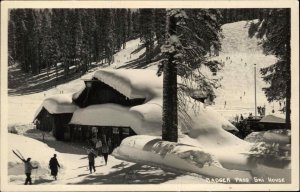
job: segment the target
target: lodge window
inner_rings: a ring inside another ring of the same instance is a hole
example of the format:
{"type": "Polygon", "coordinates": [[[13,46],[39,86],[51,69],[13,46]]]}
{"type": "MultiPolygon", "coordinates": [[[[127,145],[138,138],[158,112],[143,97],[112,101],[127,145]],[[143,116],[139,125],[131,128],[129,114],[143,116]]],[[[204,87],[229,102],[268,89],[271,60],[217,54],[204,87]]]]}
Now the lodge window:
{"type": "Polygon", "coordinates": [[[116,127],[114,127],[113,130],[113,134],[119,134],[119,129],[116,127]]]}
{"type": "Polygon", "coordinates": [[[130,133],[130,132],[129,128],[123,128],[122,130],[122,134],[125,135],[129,135],[130,133]]]}

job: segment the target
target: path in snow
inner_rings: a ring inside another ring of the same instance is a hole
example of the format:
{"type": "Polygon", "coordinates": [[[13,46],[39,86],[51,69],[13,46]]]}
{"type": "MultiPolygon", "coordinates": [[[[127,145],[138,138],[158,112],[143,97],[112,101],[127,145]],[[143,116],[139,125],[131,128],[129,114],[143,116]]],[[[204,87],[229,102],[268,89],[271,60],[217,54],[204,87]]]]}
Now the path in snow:
{"type": "MultiPolygon", "coordinates": [[[[8,155],[11,165],[16,163],[20,164],[9,169],[9,184],[23,184],[25,177],[23,163],[12,154],[11,149],[17,149],[21,151],[25,157],[31,156],[33,164],[38,163],[39,169],[32,172],[32,177],[35,184],[45,185],[50,184],[91,184],[95,185],[104,184],[140,184],[181,183],[202,183],[206,181],[198,175],[194,174],[190,175],[186,174],[173,172],[150,166],[138,164],[116,159],[110,155],[108,159],[108,164],[105,166],[103,157],[97,157],[95,160],[96,173],[89,174],[86,151],[82,148],[69,143],[57,141],[50,137],[47,137],[45,143],[21,135],[9,134],[8,136],[9,146],[8,155]],[[58,179],[55,181],[50,175],[47,165],[48,162],[54,153],[56,152],[58,160],[63,168],[59,170],[58,179]],[[42,154],[35,152],[43,150],[42,154]],[[18,139],[18,143],[12,142],[18,139]]],[[[27,136],[37,137],[36,135],[28,134],[27,136]]]]}

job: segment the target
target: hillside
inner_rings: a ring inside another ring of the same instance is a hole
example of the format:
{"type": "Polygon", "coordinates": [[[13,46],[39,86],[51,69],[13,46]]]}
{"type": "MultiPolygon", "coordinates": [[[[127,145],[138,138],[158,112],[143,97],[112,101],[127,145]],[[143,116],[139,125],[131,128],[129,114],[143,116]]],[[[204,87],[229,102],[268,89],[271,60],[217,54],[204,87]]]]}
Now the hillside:
{"type": "MultiPolygon", "coordinates": [[[[222,27],[224,37],[222,40],[222,50],[216,59],[225,63],[224,67],[217,75],[217,77],[222,77],[222,87],[216,91],[217,97],[213,108],[219,112],[227,119],[231,119],[237,114],[242,114],[247,117],[250,112],[254,113],[254,64],[257,64],[257,106],[261,106],[266,105],[266,114],[270,114],[274,104],[275,110],[279,108],[279,103],[271,104],[268,103],[264,94],[261,89],[265,86],[265,82],[261,78],[259,72],[259,68],[272,64],[276,58],[272,56],[265,56],[262,52],[261,48],[257,45],[257,39],[248,37],[248,22],[243,21],[239,22],[226,24],[222,27]],[[224,105],[226,100],[226,107],[224,105]]],[[[126,48],[115,54],[114,62],[110,66],[99,64],[94,64],[92,69],[86,74],[82,76],[78,75],[61,81],[62,83],[55,87],[55,80],[47,77],[46,72],[35,76],[27,74],[22,74],[16,65],[9,67],[8,76],[9,84],[9,111],[8,120],[9,124],[20,123],[27,123],[31,122],[35,110],[43,99],[50,95],[62,93],[71,93],[79,90],[83,84],[82,79],[89,79],[95,71],[100,68],[110,68],[114,69],[121,68],[144,68],[156,70],[156,66],[157,62],[148,64],[143,63],[143,54],[145,50],[140,44],[139,39],[127,42],[126,48]],[[18,114],[13,111],[21,107],[18,114]]],[[[52,76],[56,75],[53,68],[52,76]]]]}

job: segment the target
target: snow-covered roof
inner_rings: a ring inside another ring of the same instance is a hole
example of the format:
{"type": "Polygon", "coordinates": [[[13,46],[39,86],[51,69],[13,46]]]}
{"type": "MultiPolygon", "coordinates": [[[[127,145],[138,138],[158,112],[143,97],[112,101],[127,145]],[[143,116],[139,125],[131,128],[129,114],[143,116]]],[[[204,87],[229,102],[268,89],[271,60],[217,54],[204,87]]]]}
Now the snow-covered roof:
{"type": "Polygon", "coordinates": [[[34,119],[35,120],[38,115],[42,110],[44,108],[51,114],[74,113],[73,112],[78,108],[72,101],[72,94],[61,94],[57,95],[51,96],[44,100],[37,110],[35,114],[34,119]]]}
{"type": "Polygon", "coordinates": [[[260,120],[260,123],[285,123],[285,119],[272,115],[268,115],[264,117],[260,120]]]}
{"type": "Polygon", "coordinates": [[[135,69],[119,69],[117,70],[100,70],[94,73],[94,77],[107,84],[121,93],[130,99],[139,98],[147,98],[151,97],[151,98],[155,97],[157,93],[163,94],[161,91],[163,87],[163,76],[158,77],[155,70],[135,69]]]}
{"type": "MultiPolygon", "coordinates": [[[[131,127],[137,134],[150,135],[156,136],[161,135],[162,121],[163,84],[162,77],[156,77],[156,70],[126,69],[120,70],[100,70],[94,73],[94,77],[115,89],[130,99],[141,98],[145,98],[146,100],[143,104],[134,106],[123,106],[111,103],[93,105],[83,108],[79,108],[72,103],[72,98],[77,97],[82,91],[81,89],[78,93],[66,95],[60,95],[46,99],[41,106],[46,108],[51,113],[64,113],[71,112],[73,115],[70,124],[102,126],[108,126],[131,127]]],[[[219,114],[208,107],[204,107],[203,103],[190,98],[186,98],[187,114],[191,117],[188,120],[180,116],[178,120],[179,129],[180,129],[182,133],[190,134],[194,138],[198,137],[204,132],[225,132],[226,138],[227,136],[225,130],[237,130],[233,125],[219,114]],[[193,108],[196,102],[200,110],[195,111],[193,108]]]]}
{"type": "MultiPolygon", "coordinates": [[[[90,125],[109,126],[129,126],[138,134],[159,135],[161,134],[162,120],[162,108],[163,86],[162,77],[157,77],[156,71],[152,70],[131,69],[129,70],[124,69],[120,70],[100,70],[95,73],[94,77],[117,90],[119,92],[131,99],[138,98],[146,98],[146,102],[141,105],[130,107],[126,107],[110,103],[106,104],[89,106],[83,109],[79,109],[75,111],[70,122],[72,124],[90,125]]],[[[184,133],[197,130],[206,129],[213,129],[217,128],[228,130],[237,130],[232,124],[216,112],[209,108],[204,108],[202,103],[190,99],[186,104],[190,106],[188,113],[192,120],[186,124],[183,119],[179,119],[179,126],[184,133]],[[196,114],[192,108],[193,102],[198,102],[200,109],[196,114]]]]}
{"type": "Polygon", "coordinates": [[[130,127],[138,134],[157,135],[161,135],[161,116],[159,116],[161,110],[153,109],[160,106],[154,105],[153,104],[150,114],[147,114],[147,108],[145,105],[144,111],[140,110],[140,111],[135,110],[134,107],[127,107],[115,104],[109,103],[108,104],[92,105],[85,108],[81,108],[76,110],[73,114],[70,124],[86,125],[97,126],[111,126],[126,127],[130,127]]]}

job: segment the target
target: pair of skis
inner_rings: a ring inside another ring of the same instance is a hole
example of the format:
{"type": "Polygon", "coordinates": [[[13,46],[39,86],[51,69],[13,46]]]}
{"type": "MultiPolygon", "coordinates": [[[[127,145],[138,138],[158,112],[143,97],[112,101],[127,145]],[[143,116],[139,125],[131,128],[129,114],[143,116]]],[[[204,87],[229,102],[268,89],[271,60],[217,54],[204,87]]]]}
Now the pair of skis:
{"type": "Polygon", "coordinates": [[[21,154],[19,150],[12,150],[12,151],[20,160],[24,162],[25,160],[24,156],[21,154]]]}
{"type": "MultiPolygon", "coordinates": [[[[12,150],[12,151],[19,159],[25,163],[26,161],[24,157],[19,150],[15,149],[17,150],[12,150]]],[[[36,179],[34,175],[34,181],[33,179],[32,183],[35,183],[36,179]]],[[[36,176],[37,174],[37,169],[35,174],[36,176]]]]}

